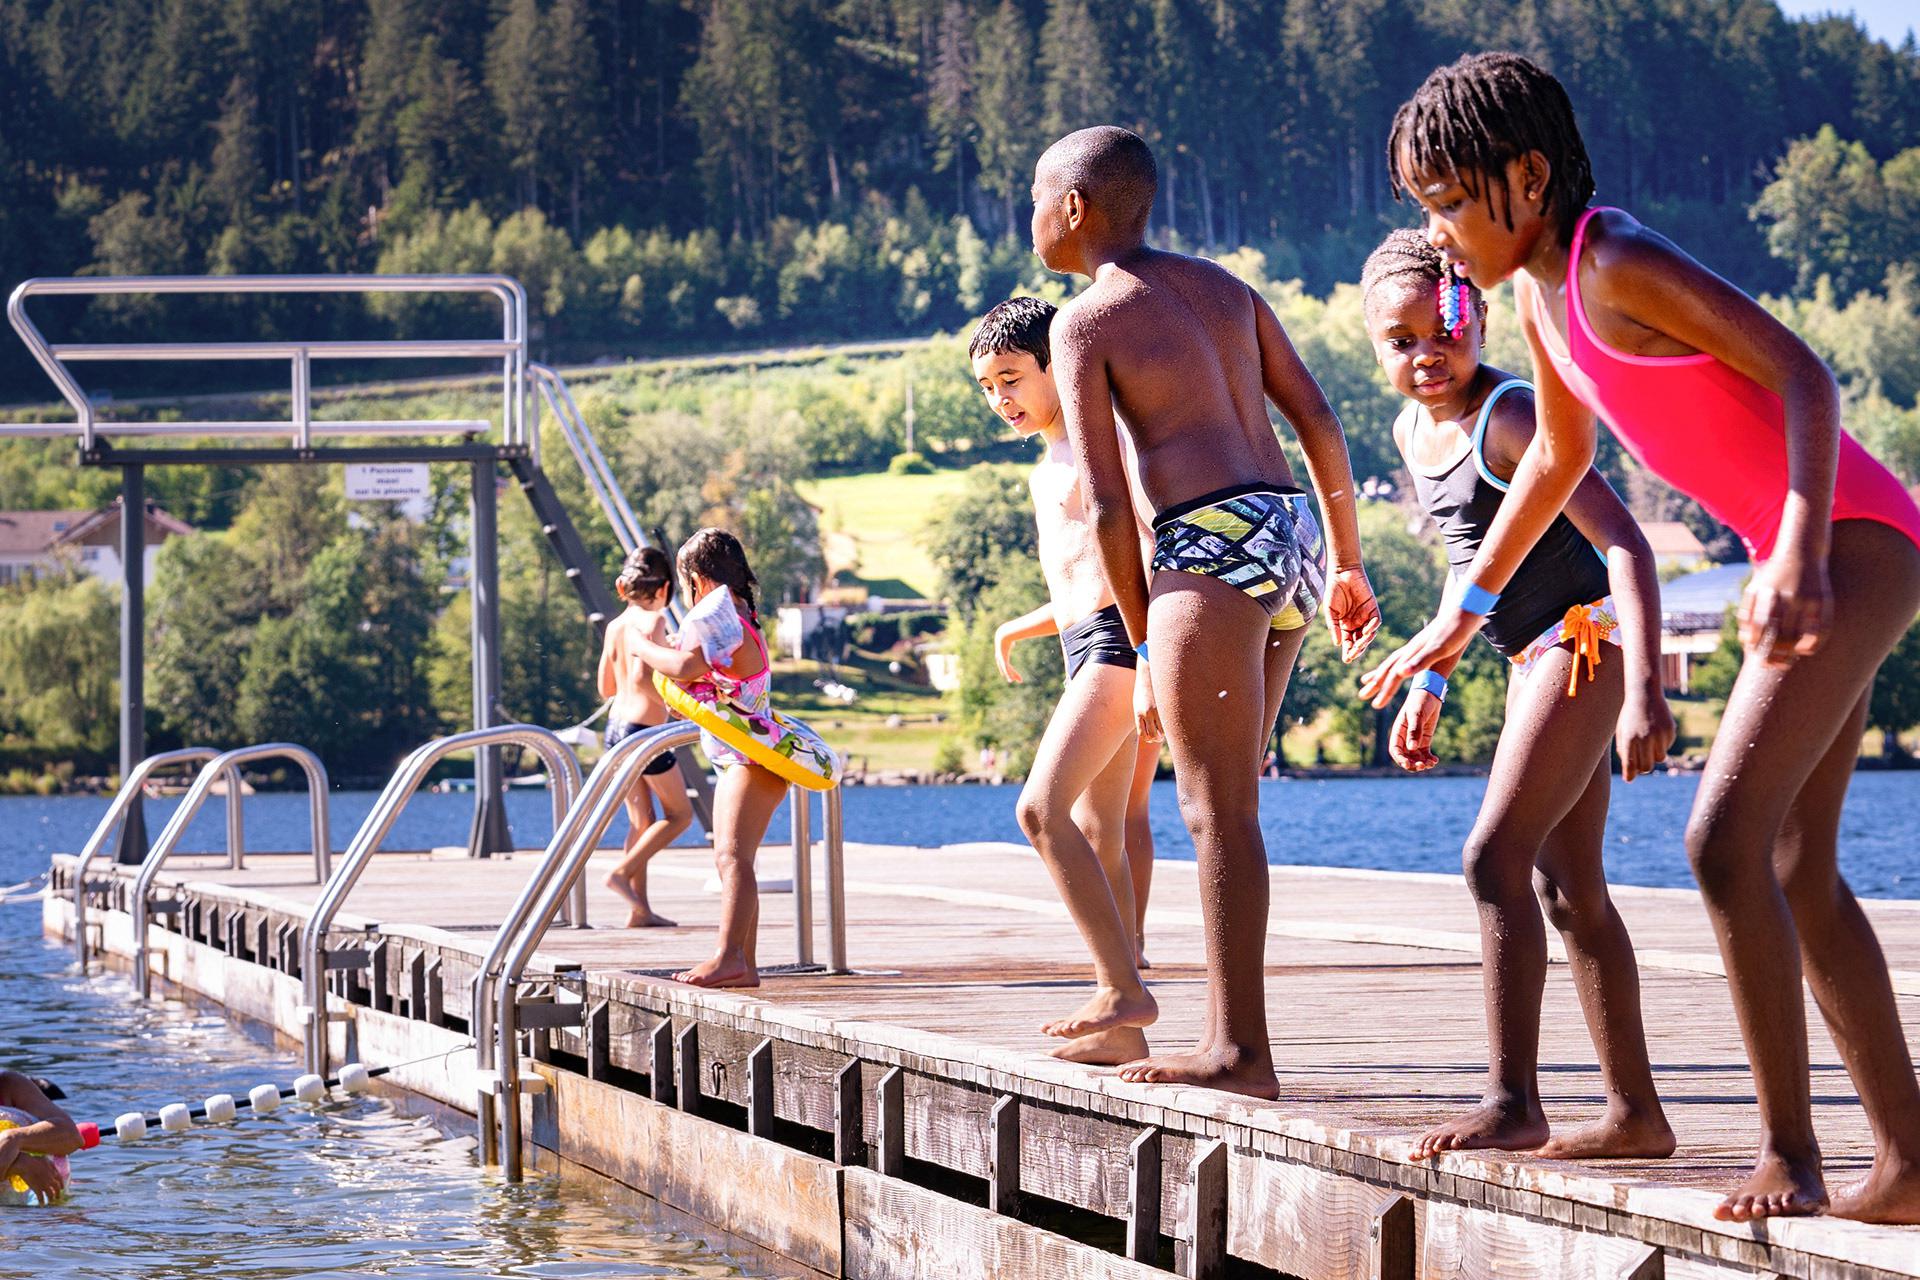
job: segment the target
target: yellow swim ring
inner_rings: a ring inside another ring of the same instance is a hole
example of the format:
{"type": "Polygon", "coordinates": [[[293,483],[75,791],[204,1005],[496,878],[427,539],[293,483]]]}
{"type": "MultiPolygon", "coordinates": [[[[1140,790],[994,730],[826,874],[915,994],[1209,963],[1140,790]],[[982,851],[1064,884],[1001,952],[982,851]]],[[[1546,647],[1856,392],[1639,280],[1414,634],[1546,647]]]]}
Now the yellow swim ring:
{"type": "Polygon", "coordinates": [[[671,711],[713,735],[721,743],[788,782],[813,791],[828,791],[837,786],[842,766],[841,758],[816,731],[801,721],[771,709],[761,713],[748,713],[723,697],[711,702],[698,698],[685,687],[655,671],[654,684],[671,711]]]}

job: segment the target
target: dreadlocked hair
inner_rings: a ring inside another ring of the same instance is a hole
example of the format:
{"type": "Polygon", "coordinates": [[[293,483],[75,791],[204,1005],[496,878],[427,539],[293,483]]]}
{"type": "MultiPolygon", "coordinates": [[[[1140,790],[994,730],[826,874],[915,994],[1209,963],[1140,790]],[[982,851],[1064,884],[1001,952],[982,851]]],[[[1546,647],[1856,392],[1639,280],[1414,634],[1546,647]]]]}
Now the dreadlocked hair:
{"type": "Polygon", "coordinates": [[[1565,89],[1554,76],[1524,56],[1506,51],[1470,54],[1432,72],[1394,117],[1387,146],[1390,181],[1396,200],[1410,195],[1416,173],[1455,176],[1475,200],[1485,200],[1490,211],[1512,228],[1512,195],[1505,178],[1508,162],[1537,150],[1551,166],[1544,194],[1563,241],[1570,242],[1577,220],[1593,196],[1594,186],[1590,161],[1565,89]]]}
{"type": "Polygon", "coordinates": [[[664,586],[671,598],[673,565],[663,550],[652,546],[635,547],[626,557],[615,585],[617,592],[622,599],[633,602],[649,599],[664,586]]]}
{"type": "Polygon", "coordinates": [[[1486,313],[1486,300],[1475,285],[1448,272],[1443,258],[1421,233],[1411,228],[1396,228],[1388,234],[1366,259],[1361,274],[1363,307],[1371,306],[1377,289],[1388,282],[1402,282],[1438,299],[1436,303],[1451,330],[1456,328],[1456,321],[1463,322],[1468,308],[1483,320],[1486,313]],[[1454,290],[1454,315],[1448,317],[1447,294],[1454,290]]]}
{"type": "Polygon", "coordinates": [[[745,604],[750,618],[757,627],[759,620],[756,591],[757,579],[749,566],[742,545],[733,534],[715,527],[707,527],[696,532],[680,548],[676,557],[681,574],[697,574],[711,582],[728,587],[736,599],[745,604]]]}

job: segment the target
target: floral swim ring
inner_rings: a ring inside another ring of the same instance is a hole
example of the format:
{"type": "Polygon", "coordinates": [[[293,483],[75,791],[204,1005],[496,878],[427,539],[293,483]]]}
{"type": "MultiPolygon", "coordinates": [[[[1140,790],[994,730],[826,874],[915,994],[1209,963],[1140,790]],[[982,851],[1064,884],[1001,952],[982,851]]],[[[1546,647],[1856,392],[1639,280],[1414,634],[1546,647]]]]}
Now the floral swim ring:
{"type": "Polygon", "coordinates": [[[843,765],[840,756],[808,724],[770,709],[762,713],[748,713],[714,692],[711,685],[703,686],[713,700],[704,700],[684,686],[655,671],[653,682],[671,711],[701,728],[727,747],[791,784],[813,791],[829,791],[837,785],[843,765]]]}

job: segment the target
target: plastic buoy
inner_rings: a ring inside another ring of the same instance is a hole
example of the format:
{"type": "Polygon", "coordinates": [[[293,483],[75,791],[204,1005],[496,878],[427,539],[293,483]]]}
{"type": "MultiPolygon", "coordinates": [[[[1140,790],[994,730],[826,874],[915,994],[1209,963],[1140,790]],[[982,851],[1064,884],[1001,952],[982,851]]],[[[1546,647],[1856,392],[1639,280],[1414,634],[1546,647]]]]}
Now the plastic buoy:
{"type": "Polygon", "coordinates": [[[253,1088],[248,1095],[250,1105],[257,1114],[264,1114],[274,1111],[280,1104],[281,1096],[277,1087],[271,1084],[261,1084],[253,1088]]]}
{"type": "Polygon", "coordinates": [[[370,1087],[370,1076],[368,1070],[363,1063],[354,1062],[346,1064],[341,1068],[338,1078],[340,1089],[349,1094],[359,1094],[364,1092],[370,1087]]]}
{"type": "Polygon", "coordinates": [[[295,1096],[299,1101],[312,1104],[323,1100],[326,1094],[326,1082],[321,1076],[314,1074],[303,1074],[294,1081],[295,1096]]]}
{"type": "Polygon", "coordinates": [[[119,1116],[115,1123],[116,1138],[122,1143],[138,1141],[147,1135],[148,1128],[145,1116],[138,1112],[129,1112],[119,1116]]]}
{"type": "Polygon", "coordinates": [[[205,1100],[204,1107],[205,1118],[210,1123],[226,1123],[234,1121],[237,1116],[237,1108],[234,1098],[228,1094],[222,1093],[210,1096],[205,1100]]]}
{"type": "Polygon", "coordinates": [[[82,1140],[82,1150],[89,1150],[100,1145],[100,1130],[97,1124],[89,1122],[80,1122],[76,1126],[82,1140]]]}
{"type": "Polygon", "coordinates": [[[192,1122],[188,1107],[182,1103],[172,1103],[161,1108],[159,1115],[162,1129],[169,1132],[176,1132],[188,1130],[192,1122]]]}

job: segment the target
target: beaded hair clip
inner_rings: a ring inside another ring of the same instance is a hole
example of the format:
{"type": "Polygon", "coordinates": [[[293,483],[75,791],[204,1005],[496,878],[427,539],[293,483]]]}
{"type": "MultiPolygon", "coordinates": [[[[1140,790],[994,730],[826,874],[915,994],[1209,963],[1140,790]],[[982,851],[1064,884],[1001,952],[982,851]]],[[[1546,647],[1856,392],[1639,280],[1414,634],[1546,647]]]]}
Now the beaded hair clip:
{"type": "Polygon", "coordinates": [[[1456,278],[1443,278],[1436,287],[1438,309],[1445,331],[1456,340],[1463,336],[1471,306],[1470,283],[1456,278]]]}

